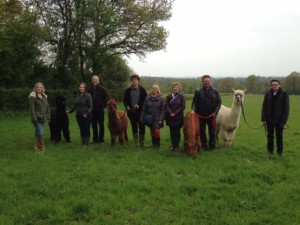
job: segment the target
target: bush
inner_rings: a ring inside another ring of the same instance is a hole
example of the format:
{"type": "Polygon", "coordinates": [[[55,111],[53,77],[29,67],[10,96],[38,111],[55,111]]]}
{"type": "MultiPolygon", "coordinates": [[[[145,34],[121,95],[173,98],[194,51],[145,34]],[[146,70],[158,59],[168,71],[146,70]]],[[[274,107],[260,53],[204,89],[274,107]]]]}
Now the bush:
{"type": "MultiPolygon", "coordinates": [[[[0,88],[0,110],[9,111],[9,110],[20,111],[28,110],[28,98],[31,91],[31,89],[27,88],[22,88],[10,89],[0,88]]],[[[68,103],[72,103],[69,105],[73,105],[74,99],[76,94],[77,93],[73,91],[58,89],[60,90],[47,90],[48,101],[50,106],[54,106],[55,104],[55,100],[56,96],[61,95],[63,95],[66,99],[67,104],[68,103]]]]}
{"type": "MultiPolygon", "coordinates": [[[[28,99],[29,95],[32,90],[33,89],[25,88],[20,88],[10,89],[0,88],[0,110],[3,111],[21,111],[28,110],[29,106],[28,105],[28,99]]],[[[74,104],[75,99],[77,92],[77,90],[68,90],[62,89],[52,90],[46,89],[46,93],[48,97],[48,101],[51,108],[51,106],[55,106],[55,99],[58,95],[62,95],[64,96],[66,100],[67,106],[72,107],[74,104]]],[[[111,97],[118,99],[119,102],[123,101],[123,98],[124,90],[108,90],[109,93],[111,97]]]]}

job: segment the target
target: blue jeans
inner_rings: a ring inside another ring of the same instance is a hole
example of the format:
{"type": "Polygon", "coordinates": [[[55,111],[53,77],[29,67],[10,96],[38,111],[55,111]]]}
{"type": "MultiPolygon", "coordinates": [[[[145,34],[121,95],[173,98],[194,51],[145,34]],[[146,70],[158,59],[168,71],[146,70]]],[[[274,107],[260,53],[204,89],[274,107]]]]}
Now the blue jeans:
{"type": "Polygon", "coordinates": [[[35,125],[34,123],[35,129],[35,137],[38,139],[42,139],[44,134],[43,127],[44,123],[36,123],[35,125]]]}

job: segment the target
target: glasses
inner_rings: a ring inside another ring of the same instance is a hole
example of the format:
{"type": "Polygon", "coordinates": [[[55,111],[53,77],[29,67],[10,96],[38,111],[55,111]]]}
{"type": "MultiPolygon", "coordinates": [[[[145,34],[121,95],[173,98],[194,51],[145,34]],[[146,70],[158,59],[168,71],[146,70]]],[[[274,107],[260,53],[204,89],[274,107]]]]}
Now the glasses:
{"type": "Polygon", "coordinates": [[[280,84],[276,83],[272,83],[274,84],[271,84],[271,86],[278,86],[280,84]]]}

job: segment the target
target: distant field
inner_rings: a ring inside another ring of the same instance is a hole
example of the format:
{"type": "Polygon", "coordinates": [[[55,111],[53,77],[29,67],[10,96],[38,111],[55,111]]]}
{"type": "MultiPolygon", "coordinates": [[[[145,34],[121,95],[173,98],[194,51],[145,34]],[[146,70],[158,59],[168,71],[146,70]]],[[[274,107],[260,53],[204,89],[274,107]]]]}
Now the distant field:
{"type": "MultiPolygon", "coordinates": [[[[110,147],[108,131],[106,134],[106,142],[101,145],[90,145],[87,151],[80,149],[79,130],[73,114],[70,116],[71,122],[70,126],[72,139],[70,144],[63,141],[58,144],[50,143],[49,138],[49,129],[46,125],[46,153],[34,153],[33,148],[33,130],[28,113],[1,113],[0,126],[1,143],[0,156],[0,225],[23,224],[64,225],[75,224],[183,224],[258,225],[262,224],[277,225],[300,225],[300,178],[300,143],[299,139],[300,109],[300,96],[290,96],[291,110],[288,129],[284,130],[284,158],[274,157],[268,158],[266,154],[266,138],[264,129],[252,129],[246,126],[242,118],[233,145],[227,149],[218,148],[213,152],[206,152],[193,159],[186,156],[183,152],[171,153],[169,149],[170,143],[168,126],[162,129],[162,150],[158,151],[151,148],[142,149],[134,147],[130,129],[130,142],[123,146],[110,147]]],[[[253,127],[260,127],[260,113],[263,95],[246,95],[244,104],[247,121],[253,127]]],[[[222,96],[223,104],[230,107],[232,103],[232,95],[222,96]]],[[[150,144],[149,130],[147,130],[146,144],[150,144]]],[[[190,109],[191,102],[189,99],[186,112],[190,109]]]]}

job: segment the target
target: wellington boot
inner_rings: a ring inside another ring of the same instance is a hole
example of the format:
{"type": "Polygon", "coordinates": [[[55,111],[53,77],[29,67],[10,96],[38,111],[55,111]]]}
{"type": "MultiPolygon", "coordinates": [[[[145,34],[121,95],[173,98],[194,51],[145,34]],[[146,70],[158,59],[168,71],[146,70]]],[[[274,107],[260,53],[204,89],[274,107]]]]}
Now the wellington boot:
{"type": "Polygon", "coordinates": [[[144,147],[144,142],[145,136],[144,135],[140,135],[139,139],[140,145],[140,147],[144,147]]]}
{"type": "Polygon", "coordinates": [[[158,138],[156,138],[156,146],[157,150],[161,150],[160,146],[161,148],[160,143],[160,137],[158,138]]]}
{"type": "Polygon", "coordinates": [[[89,141],[90,137],[86,136],[84,138],[84,144],[85,148],[87,148],[89,144],[89,141]]]}
{"type": "Polygon", "coordinates": [[[42,151],[45,151],[45,145],[43,139],[38,139],[38,141],[42,151]]]}
{"type": "Polygon", "coordinates": [[[38,151],[39,149],[39,143],[37,139],[35,139],[34,148],[35,151],[38,151]]]}
{"type": "Polygon", "coordinates": [[[138,146],[138,133],[133,133],[133,137],[135,146],[138,146]]]}

